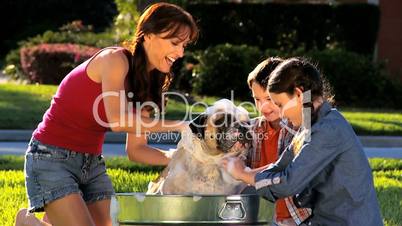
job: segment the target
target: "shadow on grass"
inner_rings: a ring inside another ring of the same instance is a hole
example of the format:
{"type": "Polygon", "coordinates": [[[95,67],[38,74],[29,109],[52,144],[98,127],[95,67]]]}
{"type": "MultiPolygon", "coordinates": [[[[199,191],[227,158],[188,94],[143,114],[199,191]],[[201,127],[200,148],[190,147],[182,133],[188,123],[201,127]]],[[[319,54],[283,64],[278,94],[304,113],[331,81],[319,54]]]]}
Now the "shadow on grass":
{"type": "Polygon", "coordinates": [[[0,170],[23,170],[24,168],[24,156],[11,156],[3,155],[5,156],[0,156],[0,170]]]}
{"type": "Polygon", "coordinates": [[[16,91],[4,89],[0,89],[0,129],[34,129],[41,120],[46,110],[50,105],[50,100],[46,98],[41,95],[31,93],[28,91],[16,91]]]}
{"type": "MultiPolygon", "coordinates": [[[[356,134],[361,135],[380,136],[402,136],[402,128],[399,130],[388,130],[384,129],[378,130],[372,130],[369,128],[365,126],[365,127],[354,124],[352,124],[352,126],[356,134]]],[[[382,122],[380,123],[387,124],[385,123],[389,124],[389,122],[382,122]]]]}
{"type": "Polygon", "coordinates": [[[402,123],[402,122],[396,121],[390,121],[382,120],[374,119],[370,119],[369,122],[379,123],[388,125],[398,127],[400,127],[402,131],[402,123]]]}

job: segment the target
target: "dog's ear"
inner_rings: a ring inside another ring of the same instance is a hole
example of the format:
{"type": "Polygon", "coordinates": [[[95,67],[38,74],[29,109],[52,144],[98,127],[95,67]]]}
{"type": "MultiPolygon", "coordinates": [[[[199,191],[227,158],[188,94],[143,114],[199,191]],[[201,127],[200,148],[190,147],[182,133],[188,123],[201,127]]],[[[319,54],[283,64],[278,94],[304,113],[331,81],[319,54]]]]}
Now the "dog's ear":
{"type": "Polygon", "coordinates": [[[206,114],[200,114],[194,119],[190,122],[189,126],[194,134],[197,135],[198,138],[203,139],[205,138],[205,124],[208,117],[206,114]]]}

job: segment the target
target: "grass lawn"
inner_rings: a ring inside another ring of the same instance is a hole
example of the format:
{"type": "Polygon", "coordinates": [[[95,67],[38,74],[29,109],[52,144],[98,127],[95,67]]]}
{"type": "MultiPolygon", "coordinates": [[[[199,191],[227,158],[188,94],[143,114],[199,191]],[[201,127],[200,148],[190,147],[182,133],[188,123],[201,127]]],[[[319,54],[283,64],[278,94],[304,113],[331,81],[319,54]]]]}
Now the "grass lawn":
{"type": "MultiPolygon", "coordinates": [[[[50,85],[19,85],[10,83],[0,84],[0,129],[34,129],[41,120],[44,113],[49,106],[52,95],[56,92],[57,87],[50,85]]],[[[352,125],[358,135],[402,135],[402,112],[393,111],[345,108],[340,110],[343,114],[352,125]]],[[[168,102],[166,119],[183,119],[186,111],[186,106],[181,99],[172,99],[168,102]]],[[[219,98],[213,97],[195,97],[195,101],[205,103],[209,105],[219,98]]],[[[190,109],[193,113],[205,111],[205,106],[199,104],[190,109]]],[[[251,111],[253,108],[249,105],[244,108],[250,111],[252,117],[257,115],[251,111]]],[[[241,102],[235,101],[237,105],[241,102]]]]}
{"type": "Polygon", "coordinates": [[[0,84],[0,129],[34,129],[41,120],[44,113],[50,105],[50,101],[57,88],[56,86],[48,85],[27,85],[5,84],[0,84]]]}
{"type": "Polygon", "coordinates": [[[402,135],[402,111],[388,111],[374,110],[350,109],[346,108],[340,110],[345,117],[352,125],[357,134],[364,135],[402,135]]]}
{"type": "MultiPolygon", "coordinates": [[[[383,218],[386,226],[397,226],[402,225],[402,191],[402,160],[384,159],[369,159],[373,170],[375,187],[380,205],[383,218]]],[[[2,226],[12,226],[17,210],[27,206],[27,200],[25,190],[23,170],[23,156],[0,156],[0,221],[2,226]]],[[[162,168],[146,166],[141,165],[130,162],[124,157],[115,157],[106,159],[109,174],[112,180],[114,188],[118,192],[136,192],[145,191],[149,181],[155,179],[162,168]]],[[[43,214],[38,215],[40,218],[43,214]]]]}

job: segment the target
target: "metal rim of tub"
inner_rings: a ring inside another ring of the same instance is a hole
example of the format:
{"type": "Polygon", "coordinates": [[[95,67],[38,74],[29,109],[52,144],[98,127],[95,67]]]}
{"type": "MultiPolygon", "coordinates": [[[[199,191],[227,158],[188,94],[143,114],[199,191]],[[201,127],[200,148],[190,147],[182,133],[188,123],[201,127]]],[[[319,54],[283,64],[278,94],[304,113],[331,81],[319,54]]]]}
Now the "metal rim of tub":
{"type": "Polygon", "coordinates": [[[261,198],[256,194],[222,195],[147,195],[144,193],[117,193],[112,199],[111,215],[114,220],[115,225],[128,225],[171,224],[244,224],[253,225],[270,224],[274,212],[274,205],[270,202],[261,198]]]}

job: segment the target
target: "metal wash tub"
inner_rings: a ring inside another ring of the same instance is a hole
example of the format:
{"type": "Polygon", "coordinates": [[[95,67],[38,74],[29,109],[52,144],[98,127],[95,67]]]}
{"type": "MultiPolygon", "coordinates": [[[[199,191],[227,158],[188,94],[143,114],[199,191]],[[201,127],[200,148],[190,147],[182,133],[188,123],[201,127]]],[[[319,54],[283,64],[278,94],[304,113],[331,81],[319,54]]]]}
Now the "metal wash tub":
{"type": "Polygon", "coordinates": [[[229,195],[231,196],[217,195],[189,196],[181,195],[146,195],[143,193],[118,193],[112,199],[111,214],[115,225],[123,226],[128,225],[220,225],[270,225],[272,218],[274,209],[274,205],[268,201],[254,194],[229,195]]]}

